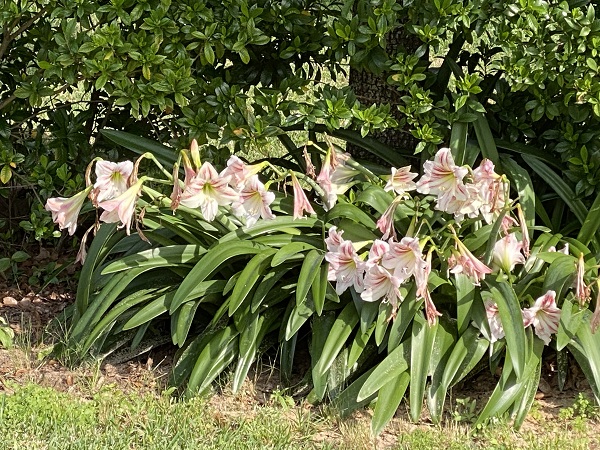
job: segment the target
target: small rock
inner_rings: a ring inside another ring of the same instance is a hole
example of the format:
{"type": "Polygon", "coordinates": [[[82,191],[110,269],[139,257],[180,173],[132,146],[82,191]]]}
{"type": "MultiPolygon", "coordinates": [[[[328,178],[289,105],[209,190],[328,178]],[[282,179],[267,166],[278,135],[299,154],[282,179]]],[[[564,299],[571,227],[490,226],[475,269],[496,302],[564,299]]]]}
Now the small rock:
{"type": "Polygon", "coordinates": [[[15,298],[7,296],[3,298],[3,304],[6,306],[17,306],[18,302],[15,298]]]}

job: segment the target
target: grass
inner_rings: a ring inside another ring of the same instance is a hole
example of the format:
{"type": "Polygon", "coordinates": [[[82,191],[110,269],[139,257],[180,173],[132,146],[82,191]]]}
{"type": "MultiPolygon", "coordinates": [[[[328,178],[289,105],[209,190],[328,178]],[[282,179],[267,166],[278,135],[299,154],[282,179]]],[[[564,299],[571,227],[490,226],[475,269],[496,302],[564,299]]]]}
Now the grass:
{"type": "Polygon", "coordinates": [[[413,450],[439,448],[454,450],[471,449],[544,449],[567,448],[571,450],[595,448],[598,444],[595,422],[587,416],[569,414],[552,421],[539,420],[538,425],[517,433],[502,420],[474,431],[464,425],[451,421],[442,426],[417,425],[396,418],[381,437],[375,439],[370,435],[368,414],[362,413],[348,419],[342,419],[330,410],[319,410],[273,398],[270,404],[259,406],[252,396],[223,394],[210,398],[179,400],[164,394],[132,392],[127,394],[114,384],[104,386],[95,392],[82,390],[77,395],[30,383],[4,382],[5,393],[0,394],[0,449],[155,449],[159,450],[174,449],[380,449],[413,450]]]}

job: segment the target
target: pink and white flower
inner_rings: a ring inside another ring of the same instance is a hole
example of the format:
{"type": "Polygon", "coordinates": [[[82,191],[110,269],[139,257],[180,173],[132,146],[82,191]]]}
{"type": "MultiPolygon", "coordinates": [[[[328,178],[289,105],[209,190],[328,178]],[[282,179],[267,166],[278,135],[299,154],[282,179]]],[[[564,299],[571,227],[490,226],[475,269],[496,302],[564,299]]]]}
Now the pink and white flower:
{"type": "Polygon", "coordinates": [[[336,292],[339,294],[343,293],[348,287],[353,286],[356,292],[363,292],[363,287],[364,263],[359,257],[353,246],[351,241],[343,241],[335,252],[327,252],[324,259],[330,263],[328,278],[331,281],[336,281],[336,292]]]}
{"type": "Polygon", "coordinates": [[[230,177],[229,185],[236,189],[242,189],[248,180],[252,179],[263,167],[261,164],[249,165],[243,162],[239,157],[232,155],[227,162],[227,167],[221,172],[220,176],[225,177],[230,177]]]}
{"type": "Polygon", "coordinates": [[[117,163],[109,161],[97,161],[95,165],[96,181],[93,186],[92,197],[92,202],[96,205],[100,202],[117,197],[127,190],[128,186],[128,180],[133,170],[134,164],[130,161],[125,161],[117,163]]]}
{"type": "Polygon", "coordinates": [[[59,198],[49,198],[44,208],[52,213],[52,218],[54,223],[58,224],[60,229],[68,229],[69,235],[73,235],[76,230],[78,216],[83,204],[91,189],[91,186],[69,198],[57,197],[59,198]]]}
{"type": "Polygon", "coordinates": [[[418,238],[408,237],[404,237],[398,242],[391,242],[389,252],[382,257],[381,265],[392,272],[392,274],[403,282],[407,280],[419,269],[423,262],[420,246],[418,238]]]}
{"type": "Polygon", "coordinates": [[[382,232],[382,239],[386,240],[390,238],[396,238],[396,233],[394,225],[394,219],[395,211],[402,197],[396,197],[390,204],[386,210],[378,220],[376,224],[377,228],[382,232]]]}
{"type": "Polygon", "coordinates": [[[342,235],[345,231],[341,230],[339,232],[336,226],[332,226],[328,232],[328,237],[324,239],[326,244],[328,252],[337,252],[340,246],[344,241],[342,235]]]}
{"type": "Polygon", "coordinates": [[[463,180],[469,170],[465,167],[457,166],[454,162],[451,152],[449,148],[442,148],[436,154],[433,161],[426,161],[424,164],[424,174],[416,184],[418,192],[425,194],[430,194],[439,196],[456,191],[457,187],[463,184],[463,180]]]}
{"type": "Polygon", "coordinates": [[[324,204],[325,209],[328,210],[332,208],[337,201],[337,195],[336,186],[332,182],[331,177],[334,169],[332,162],[332,150],[330,150],[326,153],[320,172],[316,179],[317,182],[321,187],[325,193],[324,204]]]}
{"type": "Polygon", "coordinates": [[[376,239],[373,243],[369,251],[368,260],[367,258],[366,264],[367,268],[380,264],[384,256],[388,254],[390,249],[389,243],[382,240],[376,239]]]}
{"type": "Polygon", "coordinates": [[[484,279],[486,274],[489,274],[493,271],[472,254],[466,246],[455,236],[456,249],[448,260],[450,272],[456,274],[463,273],[473,279],[473,283],[476,285],[480,285],[480,280],[484,279]]]}
{"type": "Polygon", "coordinates": [[[557,333],[559,324],[561,311],[556,304],[556,295],[555,291],[549,290],[546,294],[536,300],[534,304],[531,308],[527,308],[523,310],[524,326],[533,325],[537,336],[544,341],[545,345],[549,344],[551,339],[551,335],[557,333]]]}
{"type": "Polygon", "coordinates": [[[264,184],[259,180],[256,174],[246,181],[242,190],[240,191],[238,200],[234,202],[232,206],[235,213],[238,217],[244,218],[247,226],[251,226],[257,222],[258,218],[267,219],[274,219],[275,217],[269,206],[275,200],[275,193],[266,190],[264,184]]]}
{"type": "Polygon", "coordinates": [[[138,181],[117,197],[112,199],[104,201],[98,204],[104,210],[100,217],[100,221],[108,223],[114,223],[121,222],[120,228],[125,227],[127,235],[129,235],[134,216],[136,203],[143,184],[143,180],[138,180],[138,181]]]}
{"type": "Polygon", "coordinates": [[[185,206],[192,208],[198,208],[199,206],[205,220],[210,221],[214,220],[217,214],[219,206],[229,205],[238,199],[238,195],[228,184],[230,178],[221,176],[217,172],[215,168],[209,162],[205,162],[197,173],[190,179],[188,184],[184,188],[181,198],[180,203],[185,206]]]}
{"type": "Polygon", "coordinates": [[[581,306],[585,305],[586,302],[590,299],[591,295],[591,291],[590,287],[586,285],[584,280],[585,270],[585,264],[584,257],[583,253],[580,253],[578,258],[575,283],[576,295],[581,306]]]}
{"type": "Polygon", "coordinates": [[[490,342],[492,343],[500,339],[502,339],[505,335],[498,308],[496,303],[495,303],[490,300],[486,299],[484,303],[486,314],[490,330],[491,336],[490,342]]]}
{"type": "Polygon", "coordinates": [[[525,264],[525,256],[521,253],[522,247],[522,242],[518,241],[514,232],[508,235],[497,241],[494,247],[493,262],[493,268],[502,270],[507,274],[513,271],[516,264],[525,264]]]}
{"type": "Polygon", "coordinates": [[[399,287],[402,282],[389,271],[379,265],[372,265],[367,271],[365,275],[364,282],[365,290],[361,293],[361,297],[364,301],[373,302],[383,298],[391,304],[394,310],[396,309],[398,304],[402,299],[400,296],[399,287]]]}
{"type": "Polygon", "coordinates": [[[480,211],[484,219],[488,224],[493,222],[498,216],[500,212],[504,207],[508,199],[508,193],[500,175],[496,173],[494,164],[488,159],[484,159],[478,168],[473,171],[473,181],[481,200],[480,205],[480,211]]]}
{"type": "Polygon", "coordinates": [[[291,174],[294,200],[293,219],[299,219],[304,217],[304,212],[307,212],[309,214],[316,214],[309,201],[296,176],[292,172],[291,174]]]}
{"type": "Polygon", "coordinates": [[[410,172],[410,166],[406,166],[398,169],[394,168],[391,169],[391,176],[388,182],[384,188],[385,191],[394,191],[397,195],[402,196],[409,191],[415,190],[417,186],[416,182],[413,181],[419,174],[410,172]]]}

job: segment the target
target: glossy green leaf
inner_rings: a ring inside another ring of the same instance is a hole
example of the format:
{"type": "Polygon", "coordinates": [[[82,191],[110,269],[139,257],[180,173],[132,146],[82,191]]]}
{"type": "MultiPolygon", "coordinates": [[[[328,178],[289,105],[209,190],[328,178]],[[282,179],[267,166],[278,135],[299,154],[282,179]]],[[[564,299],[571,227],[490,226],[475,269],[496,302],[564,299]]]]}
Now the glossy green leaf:
{"type": "Polygon", "coordinates": [[[294,219],[289,216],[277,216],[276,219],[260,221],[250,227],[244,227],[236,230],[220,238],[218,242],[221,244],[234,241],[238,242],[250,239],[254,237],[269,233],[281,232],[282,233],[289,233],[298,228],[310,228],[317,227],[319,228],[323,225],[321,221],[309,217],[300,219],[294,219]]]}
{"type": "Polygon", "coordinates": [[[495,141],[488,123],[485,117],[482,113],[477,113],[478,117],[476,121],[473,124],[481,151],[483,157],[492,161],[495,164],[497,173],[503,173],[501,164],[495,141]]]}
{"type": "Polygon", "coordinates": [[[456,289],[457,307],[457,314],[458,334],[460,335],[464,333],[469,326],[471,320],[471,316],[473,305],[475,298],[475,286],[472,281],[467,275],[460,273],[454,275],[454,284],[456,289]]]}
{"type": "Polygon", "coordinates": [[[334,360],[345,345],[348,338],[359,321],[359,317],[353,303],[348,303],[338,316],[335,321],[324,344],[323,348],[319,357],[313,367],[312,376],[315,387],[317,398],[322,399],[325,394],[327,372],[334,360]]]}
{"type": "Polygon", "coordinates": [[[535,225],[536,209],[536,198],[533,184],[528,171],[521,166],[511,158],[504,157],[500,159],[513,188],[517,191],[518,197],[518,201],[521,206],[529,231],[530,239],[534,231],[531,228],[535,225]]]}
{"type": "Polygon", "coordinates": [[[442,382],[445,367],[454,347],[456,339],[456,324],[450,320],[446,316],[442,316],[439,320],[430,358],[429,365],[430,382],[427,394],[428,405],[431,418],[434,423],[440,423],[443,411],[443,407],[447,392],[446,388],[442,382]]]}
{"type": "Polygon", "coordinates": [[[328,279],[329,265],[327,262],[323,262],[319,269],[319,273],[315,277],[311,286],[311,292],[316,313],[321,316],[325,303],[328,285],[329,284],[328,279]]]}
{"type": "Polygon", "coordinates": [[[154,268],[188,263],[197,261],[207,250],[198,245],[174,245],[172,246],[154,248],[121,258],[109,264],[103,269],[102,274],[108,274],[139,267],[154,268]]]}
{"type": "Polygon", "coordinates": [[[393,417],[403,398],[410,381],[410,376],[408,372],[404,372],[383,386],[379,392],[371,423],[371,428],[373,435],[378,436],[386,425],[393,417]]]}
{"type": "Polygon", "coordinates": [[[468,123],[464,122],[457,121],[452,124],[451,134],[450,139],[450,148],[456,164],[462,166],[465,162],[465,154],[466,148],[468,127],[468,123]]]}
{"type": "Polygon", "coordinates": [[[168,311],[170,305],[175,294],[173,291],[171,291],[154,300],[143,308],[124,324],[123,329],[125,330],[135,328],[151,320],[168,311]]]}
{"type": "Polygon", "coordinates": [[[582,326],[582,320],[584,316],[584,309],[580,308],[578,304],[571,302],[569,298],[565,298],[561,310],[559,326],[556,337],[556,347],[559,352],[566,347],[577,334],[580,326],[582,326]]]}
{"type": "Polygon", "coordinates": [[[378,392],[386,384],[408,370],[409,364],[408,344],[404,343],[398,346],[377,365],[363,384],[357,396],[357,400],[361,401],[370,397],[378,392]]]}
{"type": "Polygon", "coordinates": [[[230,298],[229,305],[229,315],[232,316],[246,298],[257,282],[262,276],[265,270],[270,266],[272,257],[277,252],[273,249],[266,249],[261,252],[253,256],[241,272],[240,276],[238,278],[230,298]]]}
{"type": "Polygon", "coordinates": [[[410,359],[410,389],[409,393],[410,405],[410,417],[412,421],[417,422],[420,418],[427,378],[429,374],[429,365],[436,334],[439,326],[438,322],[432,326],[429,325],[420,311],[415,317],[412,326],[412,331],[410,359]]]}
{"type": "Polygon", "coordinates": [[[102,135],[114,142],[140,155],[150,151],[163,165],[172,166],[176,163],[178,157],[178,153],[175,149],[167,147],[153,140],[129,133],[122,131],[107,129],[101,130],[102,135]]]}
{"type": "Polygon", "coordinates": [[[203,281],[217,270],[221,265],[229,263],[234,259],[239,257],[257,254],[263,251],[266,247],[250,241],[229,241],[217,245],[209,250],[195,265],[180,285],[178,289],[171,305],[170,311],[173,312],[185,301],[198,283],[203,281]]]}
{"type": "Polygon", "coordinates": [[[469,326],[465,332],[460,337],[454,346],[445,366],[441,381],[442,386],[446,390],[457,383],[473,369],[479,362],[484,355],[489,346],[489,341],[486,339],[478,338],[479,330],[473,326],[469,326]]]}
{"type": "Polygon", "coordinates": [[[583,223],[577,238],[583,245],[588,245],[595,235],[597,240],[600,240],[600,237],[598,237],[598,230],[600,226],[600,192],[596,198],[587,215],[583,223]]]}
{"type": "Polygon", "coordinates": [[[512,362],[517,377],[521,377],[523,373],[527,356],[527,349],[520,302],[519,301],[512,287],[505,281],[495,281],[488,277],[484,281],[489,287],[494,300],[497,305],[502,325],[504,329],[507,347],[507,352],[512,362]]]}
{"type": "Polygon", "coordinates": [[[376,229],[376,222],[366,213],[361,209],[354,205],[349,203],[337,203],[333,208],[326,213],[324,221],[328,223],[337,218],[345,218],[361,224],[370,229],[376,229]]]}
{"type": "Polygon", "coordinates": [[[310,250],[305,257],[299,273],[296,291],[296,304],[299,305],[306,297],[316,277],[319,276],[321,265],[324,259],[324,252],[317,250],[310,250]]]}
{"type": "Polygon", "coordinates": [[[271,264],[272,267],[276,267],[283,263],[288,261],[291,257],[308,250],[313,250],[316,248],[312,245],[304,242],[292,242],[286,245],[285,245],[279,249],[273,257],[271,264]]]}

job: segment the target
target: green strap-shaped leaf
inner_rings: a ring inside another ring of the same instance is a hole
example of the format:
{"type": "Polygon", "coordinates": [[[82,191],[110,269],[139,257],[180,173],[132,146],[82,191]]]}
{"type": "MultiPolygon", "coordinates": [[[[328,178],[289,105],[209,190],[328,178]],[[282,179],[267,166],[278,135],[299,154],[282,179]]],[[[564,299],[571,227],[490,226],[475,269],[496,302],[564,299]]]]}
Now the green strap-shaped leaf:
{"type": "Polygon", "coordinates": [[[187,393],[193,395],[204,392],[209,387],[212,382],[237,356],[238,338],[239,332],[232,326],[228,326],[213,336],[197,357],[195,365],[190,375],[187,388],[187,393]]]}
{"type": "Polygon", "coordinates": [[[465,157],[467,138],[468,127],[468,123],[464,122],[457,121],[452,124],[452,127],[450,141],[450,148],[456,164],[462,166],[465,162],[465,157]]]}
{"type": "Polygon", "coordinates": [[[465,332],[460,337],[456,343],[448,360],[446,363],[441,383],[445,390],[456,384],[476,366],[484,355],[489,346],[489,340],[478,338],[479,330],[473,326],[469,326],[465,332]]]}
{"type": "Polygon", "coordinates": [[[119,233],[115,235],[116,228],[116,224],[102,224],[99,229],[90,246],[83,266],[80,274],[76,297],[76,311],[75,320],[84,313],[88,306],[94,271],[102,262],[107,255],[111,248],[115,245],[124,237],[124,233],[119,233]]]}
{"type": "Polygon", "coordinates": [[[357,400],[361,401],[374,395],[385,385],[407,370],[409,366],[409,358],[407,345],[403,343],[398,346],[385,358],[375,367],[370,376],[366,379],[357,395],[357,400]]]}
{"type": "Polygon", "coordinates": [[[528,335],[530,340],[533,340],[533,350],[528,352],[528,359],[526,363],[521,378],[514,373],[512,361],[509,359],[506,360],[500,380],[474,425],[476,427],[484,423],[491,417],[498,416],[505,412],[516,402],[520,402],[526,394],[526,390],[540,363],[543,346],[543,342],[539,339],[533,337],[530,329],[528,335]]]}
{"type": "Polygon", "coordinates": [[[583,320],[585,310],[580,308],[578,304],[572,303],[569,298],[565,298],[561,310],[559,326],[556,337],[556,347],[559,352],[567,346],[577,334],[580,326],[582,325],[582,318],[583,320]]]}
{"type": "Polygon", "coordinates": [[[590,325],[592,314],[589,310],[584,310],[583,317],[583,323],[578,329],[575,337],[568,346],[568,348],[574,356],[586,377],[595,396],[596,402],[600,404],[600,332],[592,333],[590,325]]]}
{"type": "MultiPolygon", "coordinates": [[[[361,390],[364,383],[370,376],[375,368],[371,368],[354,381],[333,400],[333,404],[341,417],[345,417],[354,411],[370,403],[375,398],[375,394],[367,398],[360,401],[357,400],[359,391],[361,390]]],[[[308,397],[309,401],[316,398],[313,390],[308,397]]]]}
{"type": "Polygon", "coordinates": [[[251,306],[251,312],[255,312],[260,307],[267,296],[284,275],[289,272],[290,268],[289,266],[287,267],[283,267],[279,270],[274,270],[268,271],[259,284],[256,289],[253,296],[251,306]]]}
{"type": "Polygon", "coordinates": [[[316,249],[313,245],[303,242],[292,242],[286,245],[285,245],[278,250],[271,261],[271,266],[276,267],[281,264],[288,261],[291,257],[299,254],[306,251],[316,249]]]}
{"type": "Polygon", "coordinates": [[[178,157],[178,153],[175,149],[167,147],[152,140],[133,134],[121,131],[108,129],[101,130],[102,135],[114,142],[140,155],[149,152],[153,154],[162,165],[169,166],[173,166],[176,162],[178,157]]]}
{"type": "Polygon", "coordinates": [[[324,252],[317,250],[310,250],[306,255],[300,270],[296,291],[296,304],[299,305],[306,297],[315,279],[320,273],[321,265],[324,259],[324,252]]]}
{"type": "Polygon", "coordinates": [[[415,316],[412,326],[412,332],[410,362],[410,390],[409,394],[410,404],[410,416],[412,421],[417,422],[420,417],[423,403],[423,399],[427,378],[429,374],[429,365],[436,334],[439,326],[439,322],[432,326],[429,325],[423,316],[423,312],[419,312],[415,316]]]}
{"type": "Polygon", "coordinates": [[[308,294],[301,303],[294,306],[288,319],[285,330],[285,340],[291,339],[298,331],[315,312],[314,304],[312,299],[312,295],[308,294]]]}
{"type": "Polygon", "coordinates": [[[246,298],[256,283],[262,276],[266,268],[270,266],[271,260],[276,251],[272,249],[267,248],[253,257],[243,269],[236,283],[230,298],[229,307],[229,316],[232,316],[246,298]]]}
{"type": "Polygon", "coordinates": [[[591,242],[595,235],[597,240],[600,240],[600,236],[598,236],[598,230],[600,226],[600,192],[596,198],[587,215],[583,223],[577,238],[582,244],[587,245],[591,242]]]}
{"type": "Polygon", "coordinates": [[[71,338],[80,342],[101,319],[104,314],[119,296],[129,285],[136,277],[147,270],[144,268],[138,268],[126,272],[122,272],[112,275],[109,281],[104,287],[93,299],[84,313],[77,321],[71,332],[71,338]]]}
{"type": "Polygon", "coordinates": [[[383,342],[385,338],[390,322],[390,318],[392,315],[392,305],[387,302],[380,302],[378,305],[378,313],[376,322],[375,337],[376,346],[380,346],[383,342]]]}
{"type": "Polygon", "coordinates": [[[264,234],[279,232],[286,233],[297,228],[314,228],[312,227],[322,228],[322,222],[317,219],[310,218],[294,219],[288,216],[279,216],[274,219],[259,221],[250,227],[244,227],[236,230],[222,237],[218,242],[222,244],[227,242],[245,240],[264,234]]]}
{"type": "Polygon", "coordinates": [[[497,304],[502,325],[505,333],[507,349],[507,353],[511,360],[517,377],[522,376],[527,358],[527,347],[520,303],[512,287],[505,281],[494,281],[489,277],[484,280],[489,287],[494,300],[497,304]]]}
{"type": "Polygon", "coordinates": [[[348,355],[348,365],[351,369],[355,365],[363,353],[375,329],[375,325],[373,323],[364,333],[360,328],[356,331],[354,339],[350,347],[348,355]]]}
{"type": "Polygon", "coordinates": [[[528,155],[523,155],[523,159],[560,197],[573,212],[581,224],[583,224],[588,214],[587,210],[583,204],[576,196],[569,186],[563,181],[562,177],[557,174],[538,158],[528,155]]]}
{"type": "Polygon", "coordinates": [[[279,316],[279,311],[272,309],[265,314],[255,315],[246,328],[241,333],[239,339],[239,357],[236,369],[233,376],[232,390],[235,394],[241,387],[256,356],[259,347],[264,337],[271,328],[275,321],[279,316]]]}
{"type": "Polygon", "coordinates": [[[320,265],[319,272],[315,277],[311,286],[311,292],[316,313],[321,316],[325,303],[328,285],[329,284],[328,279],[329,264],[325,262],[320,265]]]}
{"type": "Polygon", "coordinates": [[[444,369],[451,354],[456,340],[456,324],[443,316],[439,320],[431,355],[429,363],[429,373],[431,377],[427,398],[431,418],[434,423],[440,423],[443,411],[443,407],[447,392],[442,382],[444,369]]]}
{"type": "Polygon", "coordinates": [[[328,371],[338,354],[345,345],[347,340],[355,326],[358,324],[359,317],[354,305],[351,301],[344,308],[335,321],[324,344],[321,352],[312,369],[312,377],[317,397],[320,401],[324,397],[326,388],[327,376],[328,371]]]}
{"type": "Polygon", "coordinates": [[[359,193],[356,200],[358,202],[366,204],[374,208],[379,214],[383,214],[393,200],[393,196],[388,192],[384,191],[384,189],[378,186],[373,185],[369,185],[366,189],[359,193]]]}
{"type": "Polygon", "coordinates": [[[473,124],[481,151],[483,157],[489,159],[495,164],[496,170],[499,173],[503,173],[503,171],[496,145],[495,141],[488,123],[485,117],[482,113],[477,113],[478,117],[476,121],[473,124]]]}
{"type": "Polygon", "coordinates": [[[104,316],[96,325],[87,335],[83,347],[78,347],[81,353],[86,353],[100,336],[112,327],[116,320],[125,313],[132,310],[138,305],[161,295],[161,291],[157,291],[156,289],[150,289],[146,290],[140,290],[126,297],[111,309],[109,313],[104,316]]]}
{"type": "Polygon", "coordinates": [[[102,270],[102,274],[104,275],[138,267],[143,267],[152,268],[184,264],[197,261],[207,250],[198,245],[174,245],[172,246],[154,248],[121,258],[109,264],[102,270]]]}
{"type": "Polygon", "coordinates": [[[327,223],[331,223],[334,219],[340,218],[344,218],[352,220],[355,222],[360,223],[370,229],[376,229],[376,222],[366,213],[361,209],[354,205],[349,203],[337,203],[333,208],[326,213],[324,221],[327,223]]]}
{"type": "Polygon", "coordinates": [[[502,163],[511,184],[516,190],[518,194],[518,201],[522,208],[526,223],[529,228],[529,234],[532,238],[533,231],[532,227],[535,225],[536,207],[536,198],[532,181],[527,170],[522,167],[512,159],[507,157],[502,158],[502,163]]]}
{"type": "Polygon", "coordinates": [[[383,386],[379,392],[371,424],[371,429],[374,436],[378,436],[387,424],[393,417],[403,398],[410,381],[410,376],[408,372],[404,372],[383,386]]]}
{"type": "Polygon", "coordinates": [[[387,345],[388,353],[395,349],[400,343],[408,327],[412,322],[415,315],[420,309],[423,301],[415,301],[416,287],[413,282],[404,299],[398,309],[396,317],[393,321],[391,326],[387,345]]]}
{"type": "Polygon", "coordinates": [[[546,272],[542,289],[544,293],[550,290],[555,291],[557,298],[561,298],[566,290],[572,285],[572,281],[576,274],[576,269],[577,261],[575,257],[561,254],[561,256],[553,261],[546,272]]]}
{"type": "Polygon", "coordinates": [[[175,293],[172,291],[165,294],[151,302],[143,308],[124,324],[123,328],[125,330],[135,328],[151,320],[168,311],[168,309],[175,293]]]}
{"type": "Polygon", "coordinates": [[[170,308],[171,313],[184,303],[194,288],[199,282],[203,281],[217,270],[220,266],[229,262],[235,258],[260,253],[266,247],[250,241],[229,241],[227,242],[218,244],[207,252],[196,264],[182,282],[176,293],[170,308]]]}
{"type": "Polygon", "coordinates": [[[471,313],[475,297],[475,286],[470,278],[464,274],[459,273],[454,275],[454,284],[456,288],[457,306],[457,316],[458,334],[460,335],[464,333],[469,326],[471,319],[471,313]]]}

